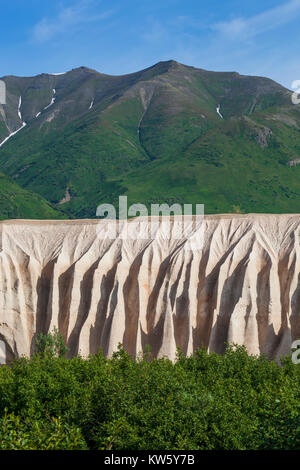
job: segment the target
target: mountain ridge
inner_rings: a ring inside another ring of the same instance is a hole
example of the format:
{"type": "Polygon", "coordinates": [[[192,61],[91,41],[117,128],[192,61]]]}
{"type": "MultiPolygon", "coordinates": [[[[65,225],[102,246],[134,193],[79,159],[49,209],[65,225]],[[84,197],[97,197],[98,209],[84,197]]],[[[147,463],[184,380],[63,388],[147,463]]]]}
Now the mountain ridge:
{"type": "Polygon", "coordinates": [[[13,178],[18,185],[40,195],[59,211],[63,209],[71,218],[95,217],[97,205],[103,202],[117,204],[119,195],[128,195],[130,201],[145,203],[148,207],[152,202],[205,203],[208,212],[300,212],[298,183],[299,165],[289,165],[300,157],[300,108],[291,103],[292,92],[268,78],[241,75],[236,72],[213,72],[189,66],[171,60],[161,62],[138,72],[122,75],[107,75],[82,66],[61,74],[40,74],[33,77],[3,77],[7,88],[7,106],[0,106],[0,145],[10,134],[15,133],[0,148],[0,171],[13,178]],[[247,179],[246,185],[241,185],[241,174],[247,179]]]}

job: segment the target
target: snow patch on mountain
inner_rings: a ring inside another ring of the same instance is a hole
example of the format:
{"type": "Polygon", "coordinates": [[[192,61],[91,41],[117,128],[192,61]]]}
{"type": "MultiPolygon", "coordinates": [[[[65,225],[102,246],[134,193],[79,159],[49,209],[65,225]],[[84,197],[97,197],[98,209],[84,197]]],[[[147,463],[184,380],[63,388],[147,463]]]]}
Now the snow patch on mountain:
{"type": "Polygon", "coordinates": [[[55,94],[56,96],[56,91],[57,90],[53,89],[53,96],[50,103],[44,108],[43,107],[43,111],[47,109],[53,105],[56,99],[55,94]]]}
{"type": "Polygon", "coordinates": [[[0,147],[2,147],[9,139],[15,135],[27,125],[25,124],[27,123],[23,122],[21,127],[15,131],[13,132],[8,136],[0,143],[0,147]]]}
{"type": "Polygon", "coordinates": [[[26,126],[26,122],[23,121],[22,116],[21,109],[22,101],[22,97],[20,96],[18,104],[18,116],[22,123],[21,127],[19,128],[15,131],[11,133],[0,143],[0,147],[2,147],[9,139],[15,135],[26,126]]]}
{"type": "Polygon", "coordinates": [[[22,98],[20,95],[19,99],[18,110],[18,115],[21,121],[22,121],[21,108],[22,102],[22,98]]]}
{"type": "Polygon", "coordinates": [[[224,118],[220,111],[220,105],[219,103],[216,109],[218,115],[223,119],[224,119],[224,118]]]}
{"type": "Polygon", "coordinates": [[[53,95],[50,103],[39,112],[36,114],[36,118],[38,118],[41,114],[44,111],[51,107],[54,103],[56,99],[56,89],[51,90],[53,91],[53,95]]]}

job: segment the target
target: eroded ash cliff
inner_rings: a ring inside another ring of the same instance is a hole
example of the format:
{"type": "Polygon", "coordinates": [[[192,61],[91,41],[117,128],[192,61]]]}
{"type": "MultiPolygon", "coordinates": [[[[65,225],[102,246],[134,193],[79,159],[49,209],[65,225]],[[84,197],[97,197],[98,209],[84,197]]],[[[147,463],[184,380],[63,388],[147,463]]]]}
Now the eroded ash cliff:
{"type": "Polygon", "coordinates": [[[226,342],[244,344],[251,354],[266,354],[271,358],[278,359],[280,355],[290,353],[292,341],[300,338],[300,215],[250,215],[205,216],[202,229],[195,228],[194,238],[204,236],[203,244],[192,250],[188,245],[188,237],[179,239],[164,237],[162,232],[152,239],[112,239],[99,236],[99,226],[102,230],[108,222],[96,220],[60,221],[31,221],[21,220],[0,222],[0,361],[4,362],[33,352],[36,334],[51,331],[55,326],[63,335],[69,348],[69,355],[96,353],[101,347],[106,355],[110,356],[120,343],[135,357],[149,345],[154,356],[160,357],[165,355],[173,359],[178,345],[187,355],[204,345],[209,351],[224,352],[226,342]]]}

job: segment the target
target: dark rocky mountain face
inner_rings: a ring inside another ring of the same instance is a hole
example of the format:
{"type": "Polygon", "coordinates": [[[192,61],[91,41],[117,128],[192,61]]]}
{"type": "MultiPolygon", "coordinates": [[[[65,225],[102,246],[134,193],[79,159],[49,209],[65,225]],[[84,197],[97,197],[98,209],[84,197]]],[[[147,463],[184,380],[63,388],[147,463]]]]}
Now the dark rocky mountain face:
{"type": "MultiPolygon", "coordinates": [[[[7,195],[13,181],[15,187],[38,195],[54,211],[47,217],[94,217],[98,205],[103,202],[117,203],[118,195],[127,194],[130,202],[140,202],[149,206],[152,202],[204,203],[206,212],[300,212],[299,165],[290,165],[300,157],[300,107],[292,104],[291,92],[268,78],[242,76],[233,72],[210,72],[169,61],[159,63],[143,71],[123,76],[111,76],[83,67],[58,75],[41,74],[35,77],[4,77],[7,89],[7,105],[0,105],[0,171],[11,178],[10,185],[1,180],[7,195]]],[[[0,217],[7,217],[3,201],[0,217]]],[[[21,215],[12,209],[10,217],[21,215]]]]}

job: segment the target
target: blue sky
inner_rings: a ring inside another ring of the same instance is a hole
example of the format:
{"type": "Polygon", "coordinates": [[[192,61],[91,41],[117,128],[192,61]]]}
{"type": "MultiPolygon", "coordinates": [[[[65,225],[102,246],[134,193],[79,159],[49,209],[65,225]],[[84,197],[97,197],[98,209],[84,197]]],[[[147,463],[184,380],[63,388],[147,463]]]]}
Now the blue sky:
{"type": "Polygon", "coordinates": [[[42,0],[15,0],[11,2],[0,0],[0,76],[11,74],[31,76],[42,72],[58,73],[83,65],[93,68],[104,73],[121,74],[137,71],[161,60],[173,59],[185,64],[216,71],[237,71],[244,74],[268,76],[290,88],[293,81],[300,79],[300,60],[299,56],[300,36],[300,0],[250,0],[209,0],[42,0]]]}

